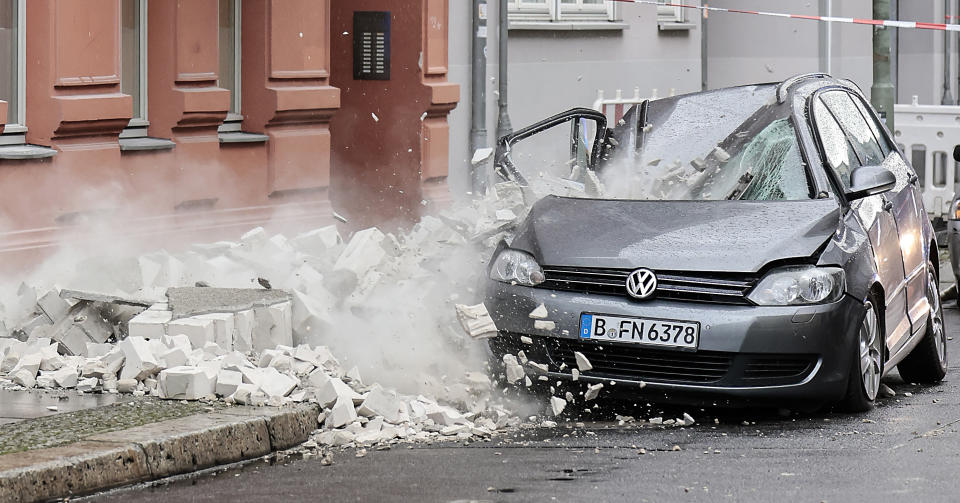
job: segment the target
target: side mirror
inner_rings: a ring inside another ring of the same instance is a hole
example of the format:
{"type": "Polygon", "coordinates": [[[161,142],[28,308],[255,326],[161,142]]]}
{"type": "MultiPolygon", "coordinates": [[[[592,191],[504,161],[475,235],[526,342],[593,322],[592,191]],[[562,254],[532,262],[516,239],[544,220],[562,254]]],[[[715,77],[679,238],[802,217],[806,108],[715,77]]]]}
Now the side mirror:
{"type": "Polygon", "coordinates": [[[895,186],[897,181],[895,175],[887,169],[880,166],[864,166],[854,170],[851,174],[851,188],[846,193],[847,200],[854,200],[883,193],[890,190],[895,186]]]}
{"type": "Polygon", "coordinates": [[[956,145],[954,148],[953,153],[953,157],[955,161],[960,162],[960,145],[956,145]]]}
{"type": "Polygon", "coordinates": [[[593,139],[587,162],[590,167],[595,166],[600,158],[602,145],[606,142],[607,120],[603,113],[587,108],[575,108],[553,116],[507,135],[498,139],[494,162],[495,172],[503,179],[516,181],[525,186],[527,181],[511,158],[511,151],[514,144],[532,136],[565,123],[572,123],[573,128],[569,135],[569,150],[573,156],[584,146],[579,140],[581,136],[580,124],[582,120],[591,121],[595,123],[596,138],[593,139]]]}

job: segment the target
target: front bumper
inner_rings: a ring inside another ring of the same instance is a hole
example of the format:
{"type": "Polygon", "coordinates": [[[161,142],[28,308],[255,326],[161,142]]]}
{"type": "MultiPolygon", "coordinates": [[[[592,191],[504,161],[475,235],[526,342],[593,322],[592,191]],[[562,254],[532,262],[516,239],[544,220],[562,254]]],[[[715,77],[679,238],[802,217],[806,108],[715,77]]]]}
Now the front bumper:
{"type": "Polygon", "coordinates": [[[489,281],[486,286],[485,303],[501,335],[489,342],[494,361],[499,361],[503,354],[523,350],[532,361],[547,364],[550,378],[570,380],[574,351],[581,351],[594,365],[594,370],[582,374],[580,380],[586,382],[615,382],[617,391],[628,388],[650,400],[728,406],[762,404],[768,405],[817,406],[842,399],[846,391],[848,376],[854,360],[855,339],[863,313],[863,304],[848,295],[829,305],[794,307],[765,307],[662,300],[634,301],[623,296],[590,294],[525,287],[489,281]],[[582,312],[665,319],[697,321],[702,325],[697,351],[672,350],[629,344],[579,340],[579,320],[582,312]],[[550,320],[557,324],[553,331],[536,330],[528,314],[541,303],[547,306],[550,320]],[[522,344],[520,336],[530,337],[535,344],[522,344]]]}

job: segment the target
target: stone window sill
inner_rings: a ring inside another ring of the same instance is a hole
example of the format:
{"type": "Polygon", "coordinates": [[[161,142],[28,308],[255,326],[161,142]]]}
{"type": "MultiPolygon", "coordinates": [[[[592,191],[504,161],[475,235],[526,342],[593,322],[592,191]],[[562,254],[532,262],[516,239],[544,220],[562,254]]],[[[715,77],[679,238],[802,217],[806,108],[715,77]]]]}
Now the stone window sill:
{"type": "Polygon", "coordinates": [[[240,143],[261,143],[269,140],[269,136],[261,134],[241,132],[219,132],[219,140],[221,144],[240,143]]]}
{"type": "Polygon", "coordinates": [[[621,31],[629,28],[629,24],[622,22],[598,21],[564,21],[560,22],[546,21],[511,21],[509,24],[509,30],[516,31],[621,31]]]}
{"type": "Polygon", "coordinates": [[[121,151],[138,151],[161,150],[166,150],[173,149],[176,144],[172,140],[149,137],[133,137],[131,138],[120,138],[119,141],[121,151]]]}
{"type": "Polygon", "coordinates": [[[11,160],[19,160],[42,159],[52,157],[57,154],[57,150],[41,146],[29,144],[22,144],[18,145],[4,145],[0,146],[0,159],[11,160]]]}
{"type": "Polygon", "coordinates": [[[658,29],[661,31],[687,31],[695,29],[696,24],[692,23],[678,22],[658,22],[658,29]]]}

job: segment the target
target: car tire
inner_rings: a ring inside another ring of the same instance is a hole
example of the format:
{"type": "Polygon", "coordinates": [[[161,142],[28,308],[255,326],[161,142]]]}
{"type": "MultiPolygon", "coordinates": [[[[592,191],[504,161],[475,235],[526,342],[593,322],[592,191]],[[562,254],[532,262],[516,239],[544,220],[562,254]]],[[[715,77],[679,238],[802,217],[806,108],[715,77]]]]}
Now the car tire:
{"type": "Polygon", "coordinates": [[[946,333],[943,321],[942,305],[939,295],[937,280],[932,264],[928,264],[928,274],[927,297],[931,305],[931,314],[928,318],[924,335],[916,347],[898,365],[899,372],[904,381],[912,383],[927,384],[935,384],[942,381],[947,371],[947,363],[946,333]]]}
{"type": "Polygon", "coordinates": [[[847,412],[863,412],[872,409],[880,387],[880,378],[883,372],[884,355],[883,330],[881,311],[876,308],[872,299],[865,302],[864,316],[854,341],[854,347],[851,353],[851,366],[848,379],[846,396],[838,403],[840,409],[847,412]]]}

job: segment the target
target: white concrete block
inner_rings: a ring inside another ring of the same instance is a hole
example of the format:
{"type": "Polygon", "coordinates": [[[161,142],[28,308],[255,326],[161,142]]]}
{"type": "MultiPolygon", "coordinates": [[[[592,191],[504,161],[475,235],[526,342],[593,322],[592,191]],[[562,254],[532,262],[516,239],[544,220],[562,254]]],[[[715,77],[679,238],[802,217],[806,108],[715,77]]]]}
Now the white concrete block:
{"type": "Polygon", "coordinates": [[[27,348],[10,373],[15,373],[25,369],[33,377],[35,377],[39,371],[43,356],[42,352],[37,348],[27,348]]]}
{"type": "Polygon", "coordinates": [[[297,380],[285,374],[281,373],[271,366],[260,370],[262,380],[260,384],[260,389],[270,397],[283,397],[289,394],[298,384],[297,380]]]}
{"type": "Polygon", "coordinates": [[[352,401],[348,399],[338,399],[325,419],[325,426],[329,428],[338,428],[351,423],[357,419],[357,414],[352,401]]]}
{"type": "Polygon", "coordinates": [[[58,343],[53,343],[49,345],[41,348],[41,357],[40,370],[53,371],[61,368],[64,364],[64,359],[58,352],[58,343]]]}
{"type": "Polygon", "coordinates": [[[241,383],[230,397],[234,402],[239,404],[248,405],[252,403],[252,395],[260,390],[257,385],[248,383],[241,383]]]}
{"type": "Polygon", "coordinates": [[[163,370],[159,376],[159,392],[161,398],[172,399],[195,400],[211,396],[215,393],[216,378],[211,378],[203,368],[182,366],[163,370]]]}
{"type": "Polygon", "coordinates": [[[334,265],[334,270],[348,270],[354,272],[360,278],[381,263],[386,256],[386,253],[381,245],[385,236],[378,228],[369,228],[357,232],[353,235],[347,245],[341,253],[334,265]]]}
{"type": "Polygon", "coordinates": [[[53,372],[47,371],[48,372],[42,371],[36,377],[35,383],[38,388],[43,388],[47,389],[52,388],[56,386],[55,381],[52,375],[53,372]]]}
{"type": "Polygon", "coordinates": [[[335,225],[325,227],[302,233],[293,238],[291,243],[296,250],[313,255],[320,256],[342,244],[342,239],[335,225]]]}
{"type": "Polygon", "coordinates": [[[321,297],[306,294],[298,290],[294,290],[292,297],[292,330],[297,343],[314,342],[327,330],[332,326],[332,319],[330,315],[330,309],[333,305],[332,298],[325,304],[321,301],[321,297]]]}
{"type": "Polygon", "coordinates": [[[234,313],[234,322],[235,326],[234,339],[234,349],[241,352],[249,352],[253,350],[253,336],[256,326],[256,317],[253,309],[241,311],[234,313]]]}
{"type": "Polygon", "coordinates": [[[232,351],[234,348],[235,330],[235,317],[233,313],[212,313],[195,316],[195,318],[202,319],[209,319],[213,321],[214,327],[214,342],[226,351],[232,351]]]}
{"type": "Polygon", "coordinates": [[[21,368],[11,372],[8,376],[13,383],[28,388],[33,388],[36,384],[36,372],[32,372],[27,368],[21,368]]]}
{"type": "Polygon", "coordinates": [[[178,334],[176,335],[165,335],[159,340],[168,348],[183,348],[187,353],[193,349],[189,337],[183,334],[178,334]]]}
{"type": "Polygon", "coordinates": [[[339,399],[349,400],[357,404],[362,403],[363,397],[357,393],[339,378],[332,377],[321,386],[317,391],[316,397],[319,403],[324,407],[328,407],[339,399]]]}
{"type": "Polygon", "coordinates": [[[51,322],[55,323],[66,317],[71,306],[65,299],[61,298],[58,290],[54,289],[47,292],[37,300],[37,305],[40,309],[48,318],[51,322]]]}
{"type": "Polygon", "coordinates": [[[99,385],[100,381],[97,377],[89,377],[81,380],[77,383],[76,388],[79,391],[84,392],[88,392],[92,391],[99,385]]]}
{"type": "Polygon", "coordinates": [[[139,383],[136,379],[119,379],[116,383],[117,388],[116,388],[119,393],[131,393],[136,390],[139,383]]]}
{"type": "Polygon", "coordinates": [[[53,373],[54,380],[57,386],[64,388],[72,388],[77,386],[79,379],[79,372],[75,365],[69,365],[61,368],[53,373]]]}
{"type": "Polygon", "coordinates": [[[280,345],[293,346],[292,329],[292,315],[290,302],[284,302],[265,307],[259,307],[254,309],[256,325],[253,335],[253,347],[256,352],[274,348],[280,345]]]}
{"type": "Polygon", "coordinates": [[[328,382],[331,378],[326,373],[323,369],[318,368],[309,374],[306,380],[306,385],[312,387],[316,388],[320,388],[328,382]]]}
{"type": "Polygon", "coordinates": [[[237,371],[221,369],[218,373],[217,378],[217,382],[215,390],[216,394],[222,396],[229,396],[234,394],[243,382],[243,377],[241,372],[237,371]]]}
{"type": "Polygon", "coordinates": [[[125,358],[125,362],[120,374],[120,379],[135,379],[140,381],[155,374],[161,370],[161,366],[157,359],[150,349],[148,342],[144,338],[131,336],[120,342],[117,346],[123,353],[125,358]]]}
{"type": "Polygon", "coordinates": [[[176,347],[169,349],[164,352],[157,355],[157,360],[161,368],[172,368],[186,365],[188,361],[189,346],[185,347],[176,347]]]}
{"type": "Polygon", "coordinates": [[[109,343],[102,343],[86,342],[86,351],[82,354],[89,358],[97,358],[101,357],[105,355],[114,349],[114,345],[109,343]]]}
{"type": "Polygon", "coordinates": [[[171,335],[187,335],[193,348],[201,348],[208,342],[214,342],[214,325],[213,320],[191,317],[170,321],[167,326],[168,333],[171,335]]]}
{"type": "Polygon", "coordinates": [[[400,418],[401,411],[405,410],[405,406],[394,391],[385,390],[380,386],[375,384],[357,410],[358,413],[367,417],[382,416],[387,422],[394,423],[398,423],[400,418]]]}
{"type": "Polygon", "coordinates": [[[167,333],[167,324],[172,320],[172,312],[148,309],[140,313],[128,321],[128,336],[141,337],[147,339],[159,339],[167,333]]]}
{"type": "Polygon", "coordinates": [[[579,352],[575,352],[574,354],[578,369],[582,372],[590,371],[593,368],[591,363],[589,361],[586,356],[579,352]]]}

